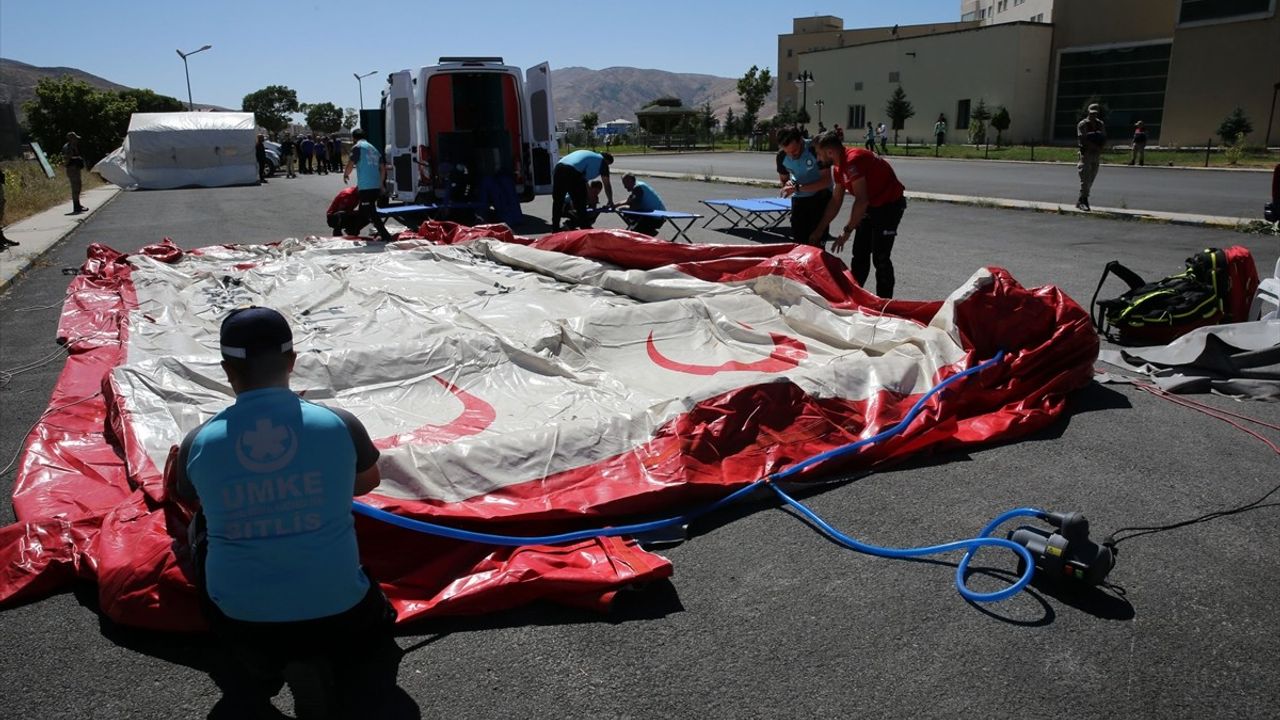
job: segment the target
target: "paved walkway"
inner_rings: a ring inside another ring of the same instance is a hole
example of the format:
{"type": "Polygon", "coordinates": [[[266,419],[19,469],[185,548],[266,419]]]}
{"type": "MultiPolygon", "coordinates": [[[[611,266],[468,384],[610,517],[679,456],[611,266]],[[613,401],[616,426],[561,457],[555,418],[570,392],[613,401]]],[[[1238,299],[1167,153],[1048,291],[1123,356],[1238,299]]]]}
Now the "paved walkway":
{"type": "Polygon", "coordinates": [[[7,248],[0,252],[0,290],[7,288],[9,284],[47,250],[76,229],[103,206],[112,200],[122,190],[117,186],[109,184],[81,193],[82,203],[90,209],[86,212],[73,214],[70,199],[48,210],[4,227],[5,237],[20,243],[17,247],[7,248]]]}

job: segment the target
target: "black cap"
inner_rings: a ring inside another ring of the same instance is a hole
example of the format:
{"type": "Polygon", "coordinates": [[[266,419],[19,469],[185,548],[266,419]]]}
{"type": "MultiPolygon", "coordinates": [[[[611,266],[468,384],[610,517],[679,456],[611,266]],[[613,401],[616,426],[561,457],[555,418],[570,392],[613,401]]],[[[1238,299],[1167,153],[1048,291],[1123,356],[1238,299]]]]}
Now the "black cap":
{"type": "Polygon", "coordinates": [[[235,359],[246,359],[287,353],[293,349],[292,332],[286,319],[278,311],[268,308],[253,306],[235,310],[225,318],[221,325],[220,336],[221,353],[225,357],[235,359]]]}

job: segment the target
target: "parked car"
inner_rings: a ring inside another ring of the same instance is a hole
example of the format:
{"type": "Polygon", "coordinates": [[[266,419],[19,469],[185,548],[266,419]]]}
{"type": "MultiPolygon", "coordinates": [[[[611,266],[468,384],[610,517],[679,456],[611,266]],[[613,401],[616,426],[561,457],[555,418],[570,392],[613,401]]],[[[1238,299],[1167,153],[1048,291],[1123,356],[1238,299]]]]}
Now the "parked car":
{"type": "Polygon", "coordinates": [[[283,166],[282,152],[280,143],[269,141],[264,141],[267,157],[267,176],[274,176],[278,169],[283,166]]]}

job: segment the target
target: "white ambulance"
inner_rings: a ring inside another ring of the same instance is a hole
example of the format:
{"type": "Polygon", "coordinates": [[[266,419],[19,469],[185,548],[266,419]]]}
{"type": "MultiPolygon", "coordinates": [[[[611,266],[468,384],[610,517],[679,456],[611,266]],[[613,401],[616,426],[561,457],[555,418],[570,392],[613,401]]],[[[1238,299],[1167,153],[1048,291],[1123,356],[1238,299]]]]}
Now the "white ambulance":
{"type": "Polygon", "coordinates": [[[522,203],[551,192],[552,172],[558,159],[549,64],[544,62],[523,72],[517,67],[505,65],[501,57],[442,57],[436,65],[391,73],[382,95],[391,199],[403,202],[434,202],[444,199],[460,164],[476,186],[491,182],[513,192],[522,203]]]}

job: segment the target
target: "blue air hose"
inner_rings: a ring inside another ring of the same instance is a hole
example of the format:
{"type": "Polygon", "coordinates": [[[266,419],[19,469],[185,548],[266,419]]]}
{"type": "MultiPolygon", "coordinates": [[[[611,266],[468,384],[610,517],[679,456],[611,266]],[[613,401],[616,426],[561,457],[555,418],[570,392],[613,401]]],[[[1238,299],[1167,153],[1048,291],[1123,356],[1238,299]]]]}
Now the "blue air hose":
{"type": "Polygon", "coordinates": [[[501,546],[548,545],[574,542],[590,538],[638,535],[686,524],[697,518],[723,508],[767,485],[773,489],[785,503],[793,507],[823,532],[854,550],[883,557],[898,558],[916,557],[964,549],[965,553],[957,568],[956,583],[960,594],[973,602],[992,602],[1005,599],[1022,590],[1029,582],[1034,571],[1034,561],[1027,549],[1009,540],[987,537],[1000,525],[1013,517],[1030,516],[1044,518],[1046,512],[1031,508],[1021,508],[1004,513],[988,524],[979,537],[945,544],[916,548],[887,548],[862,543],[836,530],[806,507],[780,489],[775,483],[790,478],[819,463],[850,454],[902,432],[922,411],[928,400],[962,378],[979,372],[1001,361],[1005,354],[1002,349],[993,358],[946,379],[919,398],[902,420],[877,434],[813,456],[787,469],[759,479],[708,505],[674,517],[646,522],[538,536],[513,536],[470,531],[401,516],[355,501],[352,506],[355,513],[408,530],[462,541],[501,546]],[[966,587],[964,580],[970,560],[977,549],[984,546],[1006,547],[1019,553],[1024,561],[1024,572],[1017,582],[1005,589],[990,593],[974,593],[966,587]]]}

